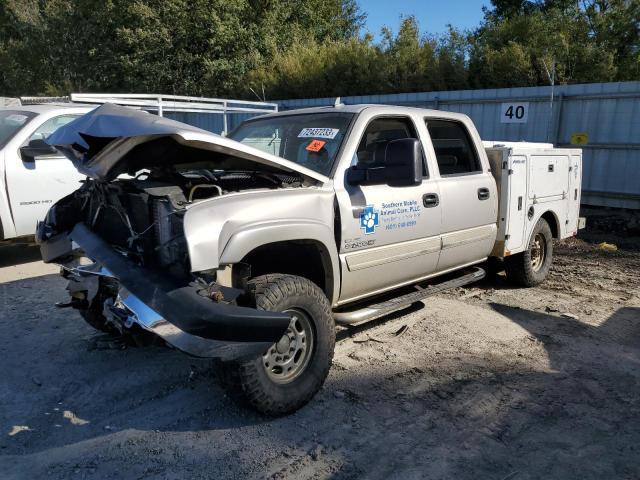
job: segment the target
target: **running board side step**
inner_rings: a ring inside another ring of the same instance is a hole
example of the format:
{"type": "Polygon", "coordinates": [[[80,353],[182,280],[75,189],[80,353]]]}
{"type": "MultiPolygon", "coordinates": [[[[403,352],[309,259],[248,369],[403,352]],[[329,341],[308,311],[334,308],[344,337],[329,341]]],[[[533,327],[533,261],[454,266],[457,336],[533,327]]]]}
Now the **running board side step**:
{"type": "Polygon", "coordinates": [[[343,325],[358,325],[405,308],[418,301],[448,289],[459,287],[481,280],[486,276],[486,272],[482,268],[474,267],[471,272],[456,278],[437,284],[423,288],[416,286],[418,290],[377,304],[372,304],[357,310],[342,312],[334,312],[333,315],[336,323],[343,325]]]}

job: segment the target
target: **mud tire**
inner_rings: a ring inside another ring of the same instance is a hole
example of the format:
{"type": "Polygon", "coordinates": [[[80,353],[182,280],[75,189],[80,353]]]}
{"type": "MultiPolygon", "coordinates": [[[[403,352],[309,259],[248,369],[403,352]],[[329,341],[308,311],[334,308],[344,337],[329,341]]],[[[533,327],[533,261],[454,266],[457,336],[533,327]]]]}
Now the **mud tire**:
{"type": "Polygon", "coordinates": [[[548,274],[553,260],[553,238],[551,230],[546,220],[541,218],[537,223],[532,232],[527,249],[523,252],[505,258],[505,268],[508,279],[517,284],[526,287],[531,287],[536,286],[543,282],[548,274]],[[537,258],[541,247],[543,251],[541,259],[537,258]]]}
{"type": "Polygon", "coordinates": [[[329,301],[321,289],[308,279],[296,276],[283,274],[270,274],[257,277],[248,282],[248,304],[260,310],[275,311],[299,310],[307,314],[312,331],[313,346],[305,367],[295,377],[286,383],[279,383],[273,380],[267,372],[263,357],[240,363],[218,363],[219,377],[226,386],[236,393],[240,392],[253,408],[266,415],[275,416],[283,415],[296,411],[307,403],[319,390],[327,377],[333,357],[335,342],[335,328],[329,301]]]}

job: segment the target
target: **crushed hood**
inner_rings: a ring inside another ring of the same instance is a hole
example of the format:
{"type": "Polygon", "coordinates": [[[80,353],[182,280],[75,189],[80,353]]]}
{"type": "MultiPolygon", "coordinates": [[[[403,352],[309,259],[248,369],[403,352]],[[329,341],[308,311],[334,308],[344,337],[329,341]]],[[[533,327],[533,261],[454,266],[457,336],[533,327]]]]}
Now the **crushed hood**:
{"type": "Polygon", "coordinates": [[[219,169],[255,170],[259,163],[261,170],[280,172],[296,172],[311,179],[323,182],[329,180],[326,176],[287,160],[261,151],[238,142],[183,123],[161,117],[142,111],[107,103],[61,127],[46,139],[47,143],[55,147],[74,163],[79,172],[96,180],[111,180],[121,174],[162,165],[197,162],[207,157],[207,151],[219,154],[212,163],[219,169]]]}

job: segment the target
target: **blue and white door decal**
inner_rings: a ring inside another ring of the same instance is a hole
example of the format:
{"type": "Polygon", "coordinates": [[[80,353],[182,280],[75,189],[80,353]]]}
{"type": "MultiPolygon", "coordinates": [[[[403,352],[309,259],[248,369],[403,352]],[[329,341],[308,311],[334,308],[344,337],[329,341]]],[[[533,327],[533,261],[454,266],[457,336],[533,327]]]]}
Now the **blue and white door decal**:
{"type": "Polygon", "coordinates": [[[376,228],[379,223],[379,214],[372,205],[367,205],[360,215],[360,227],[366,235],[375,233],[376,228]]]}

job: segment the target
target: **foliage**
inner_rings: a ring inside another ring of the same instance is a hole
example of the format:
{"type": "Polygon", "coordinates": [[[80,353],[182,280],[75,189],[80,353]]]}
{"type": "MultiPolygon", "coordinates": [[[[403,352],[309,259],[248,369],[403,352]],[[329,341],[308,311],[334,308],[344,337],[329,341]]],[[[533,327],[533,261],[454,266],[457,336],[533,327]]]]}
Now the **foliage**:
{"type": "Polygon", "coordinates": [[[72,91],[167,93],[209,96],[233,96],[249,98],[264,91],[268,98],[309,97],[474,88],[546,85],[553,79],[557,83],[640,80],[640,0],[493,0],[476,31],[459,31],[452,27],[441,36],[421,33],[416,17],[403,17],[397,33],[385,27],[377,43],[370,34],[360,34],[365,18],[356,0],[0,0],[0,95],[66,94],[72,91]]]}
{"type": "Polygon", "coordinates": [[[1,0],[0,5],[0,84],[0,93],[6,95],[32,93],[62,94],[71,91],[119,91],[200,95],[230,95],[241,91],[248,71],[269,60],[279,48],[291,46],[293,32],[304,32],[319,42],[350,38],[356,35],[364,19],[354,0],[27,0],[1,0]]]}
{"type": "Polygon", "coordinates": [[[495,0],[496,9],[486,13],[485,22],[472,38],[469,66],[470,77],[474,79],[474,86],[489,85],[499,87],[516,85],[521,86],[549,84],[552,78],[558,83],[573,83],[640,79],[638,65],[640,44],[638,37],[639,2],[635,0],[589,1],[579,3],[566,0],[550,0],[538,2],[495,0]]]}
{"type": "Polygon", "coordinates": [[[404,18],[397,35],[387,28],[383,29],[381,44],[375,44],[367,37],[321,44],[314,40],[301,41],[297,48],[281,50],[269,63],[259,66],[249,77],[254,87],[265,88],[271,98],[279,98],[442,90],[472,88],[491,88],[605,81],[640,80],[640,0],[493,0],[493,9],[487,9],[481,26],[475,32],[461,32],[451,27],[447,33],[439,37],[421,35],[417,20],[412,17],[404,18]]]}
{"type": "Polygon", "coordinates": [[[347,40],[337,40],[321,42],[309,37],[298,37],[291,47],[274,56],[274,60],[254,70],[248,77],[249,83],[257,91],[265,89],[271,98],[291,98],[303,96],[339,96],[380,93],[406,92],[430,90],[464,88],[468,85],[465,59],[466,49],[466,35],[453,29],[444,37],[421,36],[416,19],[411,16],[402,20],[399,32],[395,35],[388,27],[383,30],[381,44],[375,44],[371,36],[353,37],[347,40]]]}

